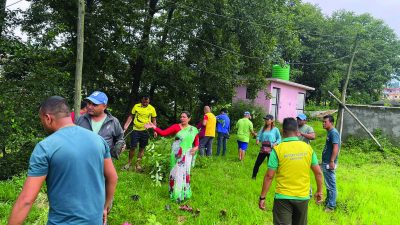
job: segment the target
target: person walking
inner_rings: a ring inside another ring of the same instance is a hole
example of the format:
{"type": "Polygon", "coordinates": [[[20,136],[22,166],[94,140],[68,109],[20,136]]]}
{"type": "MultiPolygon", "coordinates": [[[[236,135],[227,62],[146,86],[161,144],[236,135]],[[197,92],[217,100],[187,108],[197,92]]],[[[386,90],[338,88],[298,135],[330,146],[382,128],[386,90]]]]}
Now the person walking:
{"type": "Polygon", "coordinates": [[[307,124],[307,117],[305,114],[301,113],[302,114],[298,114],[297,119],[299,130],[299,140],[303,141],[308,144],[310,144],[310,141],[315,139],[315,133],[313,128],[307,124]]]}
{"type": "Polygon", "coordinates": [[[237,130],[237,137],[238,149],[239,159],[240,161],[244,160],[245,153],[248,147],[248,144],[250,139],[250,135],[256,136],[256,134],[254,131],[252,122],[250,120],[251,117],[250,112],[246,111],[245,113],[244,111],[244,117],[238,120],[235,126],[237,130]]]}
{"type": "Polygon", "coordinates": [[[316,203],[322,202],[322,173],[318,164],[318,160],[315,153],[310,145],[298,140],[297,134],[298,130],[297,121],[293,118],[285,118],[283,122],[283,134],[284,138],[281,143],[273,148],[270,155],[268,163],[268,169],[265,175],[261,193],[259,200],[259,209],[266,210],[265,203],[266,197],[273,180],[276,176],[276,187],[273,208],[273,221],[274,225],[283,224],[307,225],[309,195],[310,179],[310,169],[313,171],[317,185],[317,191],[315,194],[316,203]]]}
{"type": "MultiPolygon", "coordinates": [[[[129,115],[124,125],[124,133],[128,129],[131,122],[133,121],[133,131],[131,135],[131,148],[129,152],[129,156],[128,163],[122,168],[127,171],[130,167],[135,153],[135,149],[139,143],[140,150],[137,158],[136,167],[136,171],[142,171],[141,162],[146,147],[149,139],[149,135],[144,126],[147,123],[151,122],[156,125],[156,120],[157,114],[155,108],[150,104],[150,97],[144,94],[141,98],[141,103],[135,104],[131,111],[131,115],[129,115]]],[[[154,138],[158,134],[154,132],[154,138]]]]}
{"type": "Polygon", "coordinates": [[[171,126],[164,130],[160,129],[154,123],[148,123],[145,125],[146,129],[152,129],[160,135],[165,136],[175,135],[175,140],[172,145],[170,160],[169,190],[170,198],[179,203],[192,197],[192,190],[190,185],[191,177],[190,170],[192,166],[192,157],[195,155],[199,145],[198,130],[197,128],[189,124],[191,117],[189,112],[183,111],[180,116],[180,123],[171,126]]]}
{"type": "Polygon", "coordinates": [[[46,183],[49,205],[48,220],[47,224],[94,224],[98,225],[106,224],[108,209],[114,194],[118,178],[110,156],[108,144],[98,135],[86,129],[74,125],[71,120],[69,108],[66,99],[59,96],[52,96],[41,103],[39,111],[40,120],[44,128],[50,135],[35,146],[29,162],[28,175],[21,192],[14,205],[8,221],[9,225],[23,224],[23,223],[36,199],[44,182],[46,183]]]}
{"type": "Polygon", "coordinates": [[[101,136],[107,143],[109,145],[111,156],[116,159],[119,159],[120,153],[125,149],[124,132],[119,121],[116,117],[112,116],[110,112],[107,111],[108,98],[106,94],[100,91],[94,91],[90,96],[86,98],[86,106],[87,112],[81,116],[77,119],[76,124],[77,125],[92,131],[97,134],[101,136]]]}
{"type": "Polygon", "coordinates": [[[217,151],[216,155],[219,156],[220,154],[221,148],[222,150],[222,156],[225,156],[226,151],[226,147],[227,139],[229,138],[230,126],[230,119],[228,115],[227,116],[227,111],[226,109],[222,109],[219,115],[216,117],[217,121],[217,132],[218,134],[217,151]]]}
{"type": "Polygon", "coordinates": [[[252,178],[255,180],[260,166],[266,158],[269,158],[270,153],[273,147],[280,143],[281,141],[281,136],[278,128],[275,127],[274,122],[274,117],[271,115],[267,115],[263,118],[265,122],[264,126],[260,129],[260,130],[257,135],[256,143],[257,145],[261,143],[260,151],[254,164],[252,178]]]}
{"type": "Polygon", "coordinates": [[[203,125],[205,128],[205,136],[201,139],[200,144],[200,154],[202,157],[205,153],[206,156],[212,156],[212,146],[213,140],[215,136],[216,130],[216,119],[215,115],[211,112],[211,108],[209,106],[205,106],[204,109],[203,125]]]}
{"type": "Polygon", "coordinates": [[[336,207],[337,192],[336,185],[336,169],[338,161],[338,157],[340,150],[340,136],[338,132],[334,126],[334,119],[332,115],[327,115],[323,117],[323,128],[328,132],[324,148],[322,154],[322,168],[327,194],[325,203],[326,205],[325,211],[328,212],[334,211],[336,207]]]}

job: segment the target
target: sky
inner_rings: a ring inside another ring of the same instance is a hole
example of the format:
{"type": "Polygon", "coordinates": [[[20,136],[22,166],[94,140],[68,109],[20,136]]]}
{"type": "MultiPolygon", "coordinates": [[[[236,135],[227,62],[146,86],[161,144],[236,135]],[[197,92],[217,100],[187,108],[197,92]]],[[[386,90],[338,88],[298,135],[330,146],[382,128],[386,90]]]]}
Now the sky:
{"type": "Polygon", "coordinates": [[[390,27],[395,31],[398,37],[400,37],[400,19],[399,15],[400,7],[400,0],[303,0],[303,2],[308,2],[313,4],[317,4],[322,10],[323,13],[330,16],[332,12],[342,9],[355,12],[357,14],[369,13],[374,17],[383,20],[390,27]]]}

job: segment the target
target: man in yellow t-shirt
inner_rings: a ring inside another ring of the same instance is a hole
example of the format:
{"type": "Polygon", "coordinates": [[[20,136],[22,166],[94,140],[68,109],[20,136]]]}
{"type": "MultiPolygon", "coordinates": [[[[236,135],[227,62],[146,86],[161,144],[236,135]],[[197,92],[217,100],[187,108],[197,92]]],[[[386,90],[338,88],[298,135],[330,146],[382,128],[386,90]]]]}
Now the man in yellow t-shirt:
{"type": "Polygon", "coordinates": [[[215,136],[216,130],[216,121],[217,123],[216,117],[211,111],[210,107],[205,105],[204,110],[203,125],[205,128],[205,135],[200,141],[200,155],[212,156],[212,146],[213,140],[215,136]]]}
{"type": "Polygon", "coordinates": [[[280,144],[274,147],[270,155],[268,163],[268,170],[264,178],[262,190],[259,202],[259,208],[265,210],[265,198],[276,173],[276,186],[273,210],[273,224],[292,224],[307,225],[308,203],[310,198],[309,194],[310,186],[310,167],[313,172],[317,183],[317,191],[315,194],[315,198],[318,204],[322,201],[322,174],[316,155],[311,146],[297,138],[298,126],[297,121],[293,118],[285,118],[283,122],[283,134],[284,138],[280,144]]]}
{"type": "MultiPolygon", "coordinates": [[[[145,147],[147,146],[149,137],[149,133],[147,131],[144,126],[147,123],[151,122],[156,125],[156,116],[157,116],[155,108],[149,104],[150,99],[147,95],[143,95],[141,99],[141,103],[135,104],[131,112],[124,125],[124,133],[128,128],[133,119],[133,130],[131,136],[131,148],[129,154],[128,164],[127,164],[122,168],[126,170],[129,169],[132,162],[137,144],[139,143],[140,150],[137,158],[136,169],[137,171],[141,171],[142,169],[140,165],[141,160],[144,154],[145,147]]],[[[155,138],[157,135],[155,132],[154,134],[155,138]]]]}

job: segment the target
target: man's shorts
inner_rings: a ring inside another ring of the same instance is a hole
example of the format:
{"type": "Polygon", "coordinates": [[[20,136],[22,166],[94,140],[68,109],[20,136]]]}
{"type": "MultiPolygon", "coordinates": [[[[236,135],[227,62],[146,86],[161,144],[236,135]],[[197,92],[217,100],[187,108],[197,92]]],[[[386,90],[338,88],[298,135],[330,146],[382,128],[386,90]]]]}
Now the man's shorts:
{"type": "Polygon", "coordinates": [[[138,143],[139,143],[139,148],[144,148],[147,146],[149,137],[149,134],[147,130],[142,131],[134,130],[133,131],[131,135],[131,148],[136,148],[138,143]]]}
{"type": "Polygon", "coordinates": [[[243,149],[241,150],[246,151],[248,147],[248,142],[237,141],[238,145],[238,148],[243,149]]]}

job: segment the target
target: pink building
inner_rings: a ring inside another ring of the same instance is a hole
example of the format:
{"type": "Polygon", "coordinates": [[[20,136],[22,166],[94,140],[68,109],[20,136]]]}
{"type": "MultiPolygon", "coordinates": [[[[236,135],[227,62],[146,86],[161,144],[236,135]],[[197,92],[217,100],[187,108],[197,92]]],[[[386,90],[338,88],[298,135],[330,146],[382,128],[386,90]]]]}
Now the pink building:
{"type": "Polygon", "coordinates": [[[303,113],[305,104],[306,92],[316,90],[314,88],[293,82],[279,79],[275,78],[266,78],[270,82],[264,90],[259,91],[257,97],[254,99],[249,99],[248,91],[246,86],[240,86],[236,88],[236,94],[233,98],[233,102],[241,100],[242,101],[252,102],[264,108],[265,112],[273,115],[276,120],[282,122],[284,118],[289,117],[296,117],[298,113],[303,113]]]}

